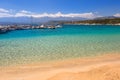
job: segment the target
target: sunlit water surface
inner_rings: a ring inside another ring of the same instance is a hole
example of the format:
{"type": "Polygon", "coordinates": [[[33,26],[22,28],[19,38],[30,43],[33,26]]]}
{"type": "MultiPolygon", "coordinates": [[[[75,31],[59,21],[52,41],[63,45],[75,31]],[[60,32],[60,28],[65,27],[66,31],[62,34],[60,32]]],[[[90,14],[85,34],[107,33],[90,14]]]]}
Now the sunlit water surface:
{"type": "Polygon", "coordinates": [[[103,25],[99,26],[94,26],[76,25],[63,25],[63,27],[62,28],[52,29],[44,29],[28,30],[24,30],[14,31],[4,34],[0,34],[0,66],[16,65],[20,64],[24,64],[28,63],[45,61],[60,60],[68,59],[73,58],[77,58],[82,57],[99,55],[113,53],[120,53],[120,26],[107,26],[103,25]]]}

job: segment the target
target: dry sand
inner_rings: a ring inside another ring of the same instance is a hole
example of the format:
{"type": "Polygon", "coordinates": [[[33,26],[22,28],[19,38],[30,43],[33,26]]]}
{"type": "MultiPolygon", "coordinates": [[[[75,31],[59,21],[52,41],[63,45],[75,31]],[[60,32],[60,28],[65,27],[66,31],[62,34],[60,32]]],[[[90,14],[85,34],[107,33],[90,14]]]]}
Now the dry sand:
{"type": "Polygon", "coordinates": [[[76,59],[72,59],[61,61],[52,62],[44,63],[36,63],[27,65],[19,66],[8,67],[0,68],[0,80],[120,80],[120,54],[112,54],[108,55],[100,56],[88,58],[76,59]]]}

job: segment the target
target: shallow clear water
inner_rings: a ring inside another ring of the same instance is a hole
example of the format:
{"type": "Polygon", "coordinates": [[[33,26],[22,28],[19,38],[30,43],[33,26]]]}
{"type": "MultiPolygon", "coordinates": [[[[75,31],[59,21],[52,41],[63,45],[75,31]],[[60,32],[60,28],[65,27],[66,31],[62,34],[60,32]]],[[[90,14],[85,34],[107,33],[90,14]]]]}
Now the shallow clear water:
{"type": "Polygon", "coordinates": [[[74,25],[63,25],[63,27],[62,28],[54,29],[43,29],[29,30],[25,30],[13,31],[6,34],[1,34],[0,37],[0,66],[6,66],[11,65],[24,64],[28,63],[44,61],[59,60],[71,58],[75,58],[88,56],[92,56],[105,54],[112,53],[120,53],[120,26],[106,26],[102,25],[98,26],[92,26],[74,25]]]}

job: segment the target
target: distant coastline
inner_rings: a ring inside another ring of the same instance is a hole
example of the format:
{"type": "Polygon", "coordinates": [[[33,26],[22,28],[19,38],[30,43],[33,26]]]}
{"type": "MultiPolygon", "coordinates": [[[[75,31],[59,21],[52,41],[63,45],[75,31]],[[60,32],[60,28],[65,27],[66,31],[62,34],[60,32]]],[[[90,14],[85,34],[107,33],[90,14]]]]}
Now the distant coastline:
{"type": "Polygon", "coordinates": [[[58,23],[65,24],[69,24],[82,25],[120,25],[120,18],[99,18],[97,19],[89,20],[75,21],[62,21],[58,23]]]}
{"type": "Polygon", "coordinates": [[[44,25],[39,25],[35,26],[31,25],[25,25],[17,24],[19,25],[15,24],[17,25],[11,25],[3,26],[5,25],[0,26],[0,34],[6,33],[10,31],[17,30],[21,30],[36,29],[44,29],[48,28],[53,29],[61,27],[61,25],[111,25],[120,26],[120,18],[108,18],[102,19],[104,18],[99,18],[97,19],[89,20],[75,21],[51,21],[47,23],[44,25]],[[58,25],[55,25],[56,24],[58,25]]]}
{"type": "Polygon", "coordinates": [[[82,24],[74,24],[70,23],[72,24],[63,24],[66,25],[89,25],[87,26],[92,25],[111,25],[116,26],[120,26],[120,22],[119,24],[88,24],[90,23],[82,24]]]}

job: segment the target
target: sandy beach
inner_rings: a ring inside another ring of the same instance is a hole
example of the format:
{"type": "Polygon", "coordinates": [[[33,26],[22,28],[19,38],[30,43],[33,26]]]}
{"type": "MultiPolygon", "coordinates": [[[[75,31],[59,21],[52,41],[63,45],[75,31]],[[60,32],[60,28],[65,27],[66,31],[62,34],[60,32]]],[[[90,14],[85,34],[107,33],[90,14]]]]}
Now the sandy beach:
{"type": "Polygon", "coordinates": [[[120,55],[118,54],[108,54],[106,55],[99,56],[93,57],[89,57],[77,59],[73,59],[58,61],[45,63],[41,63],[29,64],[20,66],[2,67],[0,69],[0,80],[120,80],[120,55]]]}

